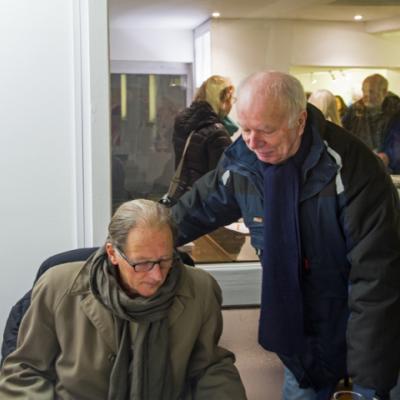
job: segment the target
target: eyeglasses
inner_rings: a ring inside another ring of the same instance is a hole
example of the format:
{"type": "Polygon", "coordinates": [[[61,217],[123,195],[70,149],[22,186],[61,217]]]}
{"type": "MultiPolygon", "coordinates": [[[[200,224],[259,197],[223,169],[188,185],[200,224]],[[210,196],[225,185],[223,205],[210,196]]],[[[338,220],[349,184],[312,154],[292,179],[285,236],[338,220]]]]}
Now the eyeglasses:
{"type": "Polygon", "coordinates": [[[120,249],[116,249],[119,254],[135,271],[136,272],[147,272],[152,270],[155,266],[155,265],[159,265],[160,269],[167,269],[171,268],[173,263],[176,259],[176,257],[167,258],[167,259],[152,260],[137,262],[131,262],[124,253],[120,249]]]}

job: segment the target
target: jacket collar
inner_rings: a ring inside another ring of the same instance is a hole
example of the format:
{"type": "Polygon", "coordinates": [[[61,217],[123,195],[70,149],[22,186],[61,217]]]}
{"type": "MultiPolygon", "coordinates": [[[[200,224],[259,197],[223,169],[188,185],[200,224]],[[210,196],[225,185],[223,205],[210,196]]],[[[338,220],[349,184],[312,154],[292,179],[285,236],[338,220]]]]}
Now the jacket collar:
{"type": "MultiPolygon", "coordinates": [[[[98,301],[90,290],[89,281],[89,276],[90,268],[88,264],[84,263],[72,283],[68,291],[69,296],[80,296],[80,306],[87,318],[91,321],[112,351],[117,352],[117,342],[115,336],[114,323],[112,314],[98,301]]],[[[188,274],[186,269],[190,267],[183,266],[179,285],[175,299],[170,309],[169,316],[169,327],[174,324],[185,309],[185,298],[194,298],[194,290],[192,281],[188,279],[188,274]]]]}
{"type": "Polygon", "coordinates": [[[312,142],[309,154],[303,164],[302,171],[302,188],[300,198],[301,202],[313,196],[321,191],[328,183],[334,179],[338,171],[338,167],[327,151],[327,143],[324,139],[326,130],[329,123],[325,119],[323,115],[317,108],[310,104],[307,105],[307,120],[305,129],[305,133],[311,134],[312,138],[312,142]]]}

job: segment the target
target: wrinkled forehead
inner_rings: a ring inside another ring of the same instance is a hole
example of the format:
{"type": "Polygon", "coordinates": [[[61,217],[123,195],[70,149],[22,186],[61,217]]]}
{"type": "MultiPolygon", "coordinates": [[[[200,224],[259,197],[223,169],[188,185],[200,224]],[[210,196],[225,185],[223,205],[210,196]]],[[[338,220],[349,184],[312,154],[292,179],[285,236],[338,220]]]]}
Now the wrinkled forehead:
{"type": "Polygon", "coordinates": [[[259,106],[262,105],[266,108],[271,107],[281,107],[282,101],[282,97],[265,87],[267,85],[257,84],[248,84],[240,88],[237,94],[237,108],[241,109],[251,107],[255,105],[259,106]]]}
{"type": "Polygon", "coordinates": [[[264,103],[259,101],[252,104],[248,103],[241,108],[237,113],[237,122],[242,129],[259,129],[261,130],[274,127],[286,126],[290,124],[290,119],[287,111],[277,106],[276,102],[274,107],[271,103],[264,103]]]}
{"type": "Polygon", "coordinates": [[[236,108],[237,114],[239,119],[248,118],[255,118],[259,119],[270,116],[281,119],[287,117],[289,114],[287,103],[284,102],[281,97],[263,93],[260,91],[253,90],[248,90],[240,93],[237,99],[236,108]]]}
{"type": "Polygon", "coordinates": [[[146,249],[157,248],[161,244],[165,247],[173,247],[173,234],[172,230],[170,226],[166,224],[153,224],[155,225],[141,224],[143,225],[138,225],[130,229],[126,238],[123,250],[129,251],[135,249],[146,249]]]}

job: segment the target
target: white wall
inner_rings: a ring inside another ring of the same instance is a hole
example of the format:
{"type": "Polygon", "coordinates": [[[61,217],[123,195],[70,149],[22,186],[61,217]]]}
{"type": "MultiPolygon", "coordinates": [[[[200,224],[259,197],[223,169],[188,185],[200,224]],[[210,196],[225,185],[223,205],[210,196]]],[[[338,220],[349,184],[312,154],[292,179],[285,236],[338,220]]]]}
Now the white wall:
{"type": "Polygon", "coordinates": [[[337,23],[300,21],[292,24],[293,28],[290,64],[295,65],[342,66],[365,67],[382,67],[391,68],[400,67],[400,55],[398,48],[400,41],[392,41],[378,34],[372,34],[365,32],[364,24],[354,23],[337,23]]]}
{"type": "Polygon", "coordinates": [[[308,21],[268,20],[213,19],[211,23],[212,72],[230,76],[237,85],[247,75],[262,69],[276,69],[288,72],[292,66],[331,66],[354,67],[383,67],[396,68],[400,67],[399,37],[389,38],[365,32],[364,24],[308,21]]]}
{"type": "MultiPolygon", "coordinates": [[[[0,151],[1,189],[0,204],[2,228],[0,234],[2,265],[0,269],[0,291],[1,295],[0,326],[1,335],[11,305],[30,288],[39,265],[45,258],[55,253],[95,242],[99,231],[105,231],[104,221],[109,219],[109,202],[102,198],[94,199],[101,185],[109,195],[109,177],[99,168],[101,182],[96,181],[89,175],[84,178],[82,166],[86,165],[89,172],[96,168],[93,157],[105,153],[108,143],[99,143],[96,151],[90,147],[98,133],[95,127],[108,130],[108,96],[107,51],[107,5],[105,0],[37,0],[1,0],[0,5],[0,49],[2,56],[0,67],[0,133],[2,140],[0,151]],[[85,232],[85,226],[94,210],[98,214],[96,227],[85,232]],[[97,35],[101,51],[90,43],[91,35],[97,35]],[[104,65],[98,74],[91,63],[93,59],[104,65]],[[93,19],[103,18],[102,28],[95,26],[93,19]],[[96,102],[92,101],[96,92],[99,96],[96,102]]],[[[103,163],[109,175],[109,162],[106,158],[103,163]]]]}
{"type": "Polygon", "coordinates": [[[186,29],[177,30],[167,29],[133,29],[113,28],[111,25],[110,34],[110,56],[111,60],[124,60],[145,61],[152,62],[156,61],[181,63],[193,62],[193,34],[192,30],[186,29]]]}

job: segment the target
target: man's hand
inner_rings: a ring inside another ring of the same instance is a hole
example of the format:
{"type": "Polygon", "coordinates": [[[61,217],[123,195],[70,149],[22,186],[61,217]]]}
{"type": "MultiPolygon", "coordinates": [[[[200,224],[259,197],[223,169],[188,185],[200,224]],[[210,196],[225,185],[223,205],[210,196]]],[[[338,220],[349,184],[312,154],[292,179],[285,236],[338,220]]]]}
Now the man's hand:
{"type": "Polygon", "coordinates": [[[387,166],[388,168],[389,162],[389,158],[386,153],[382,152],[377,152],[376,154],[383,162],[386,168],[387,166]]]}

